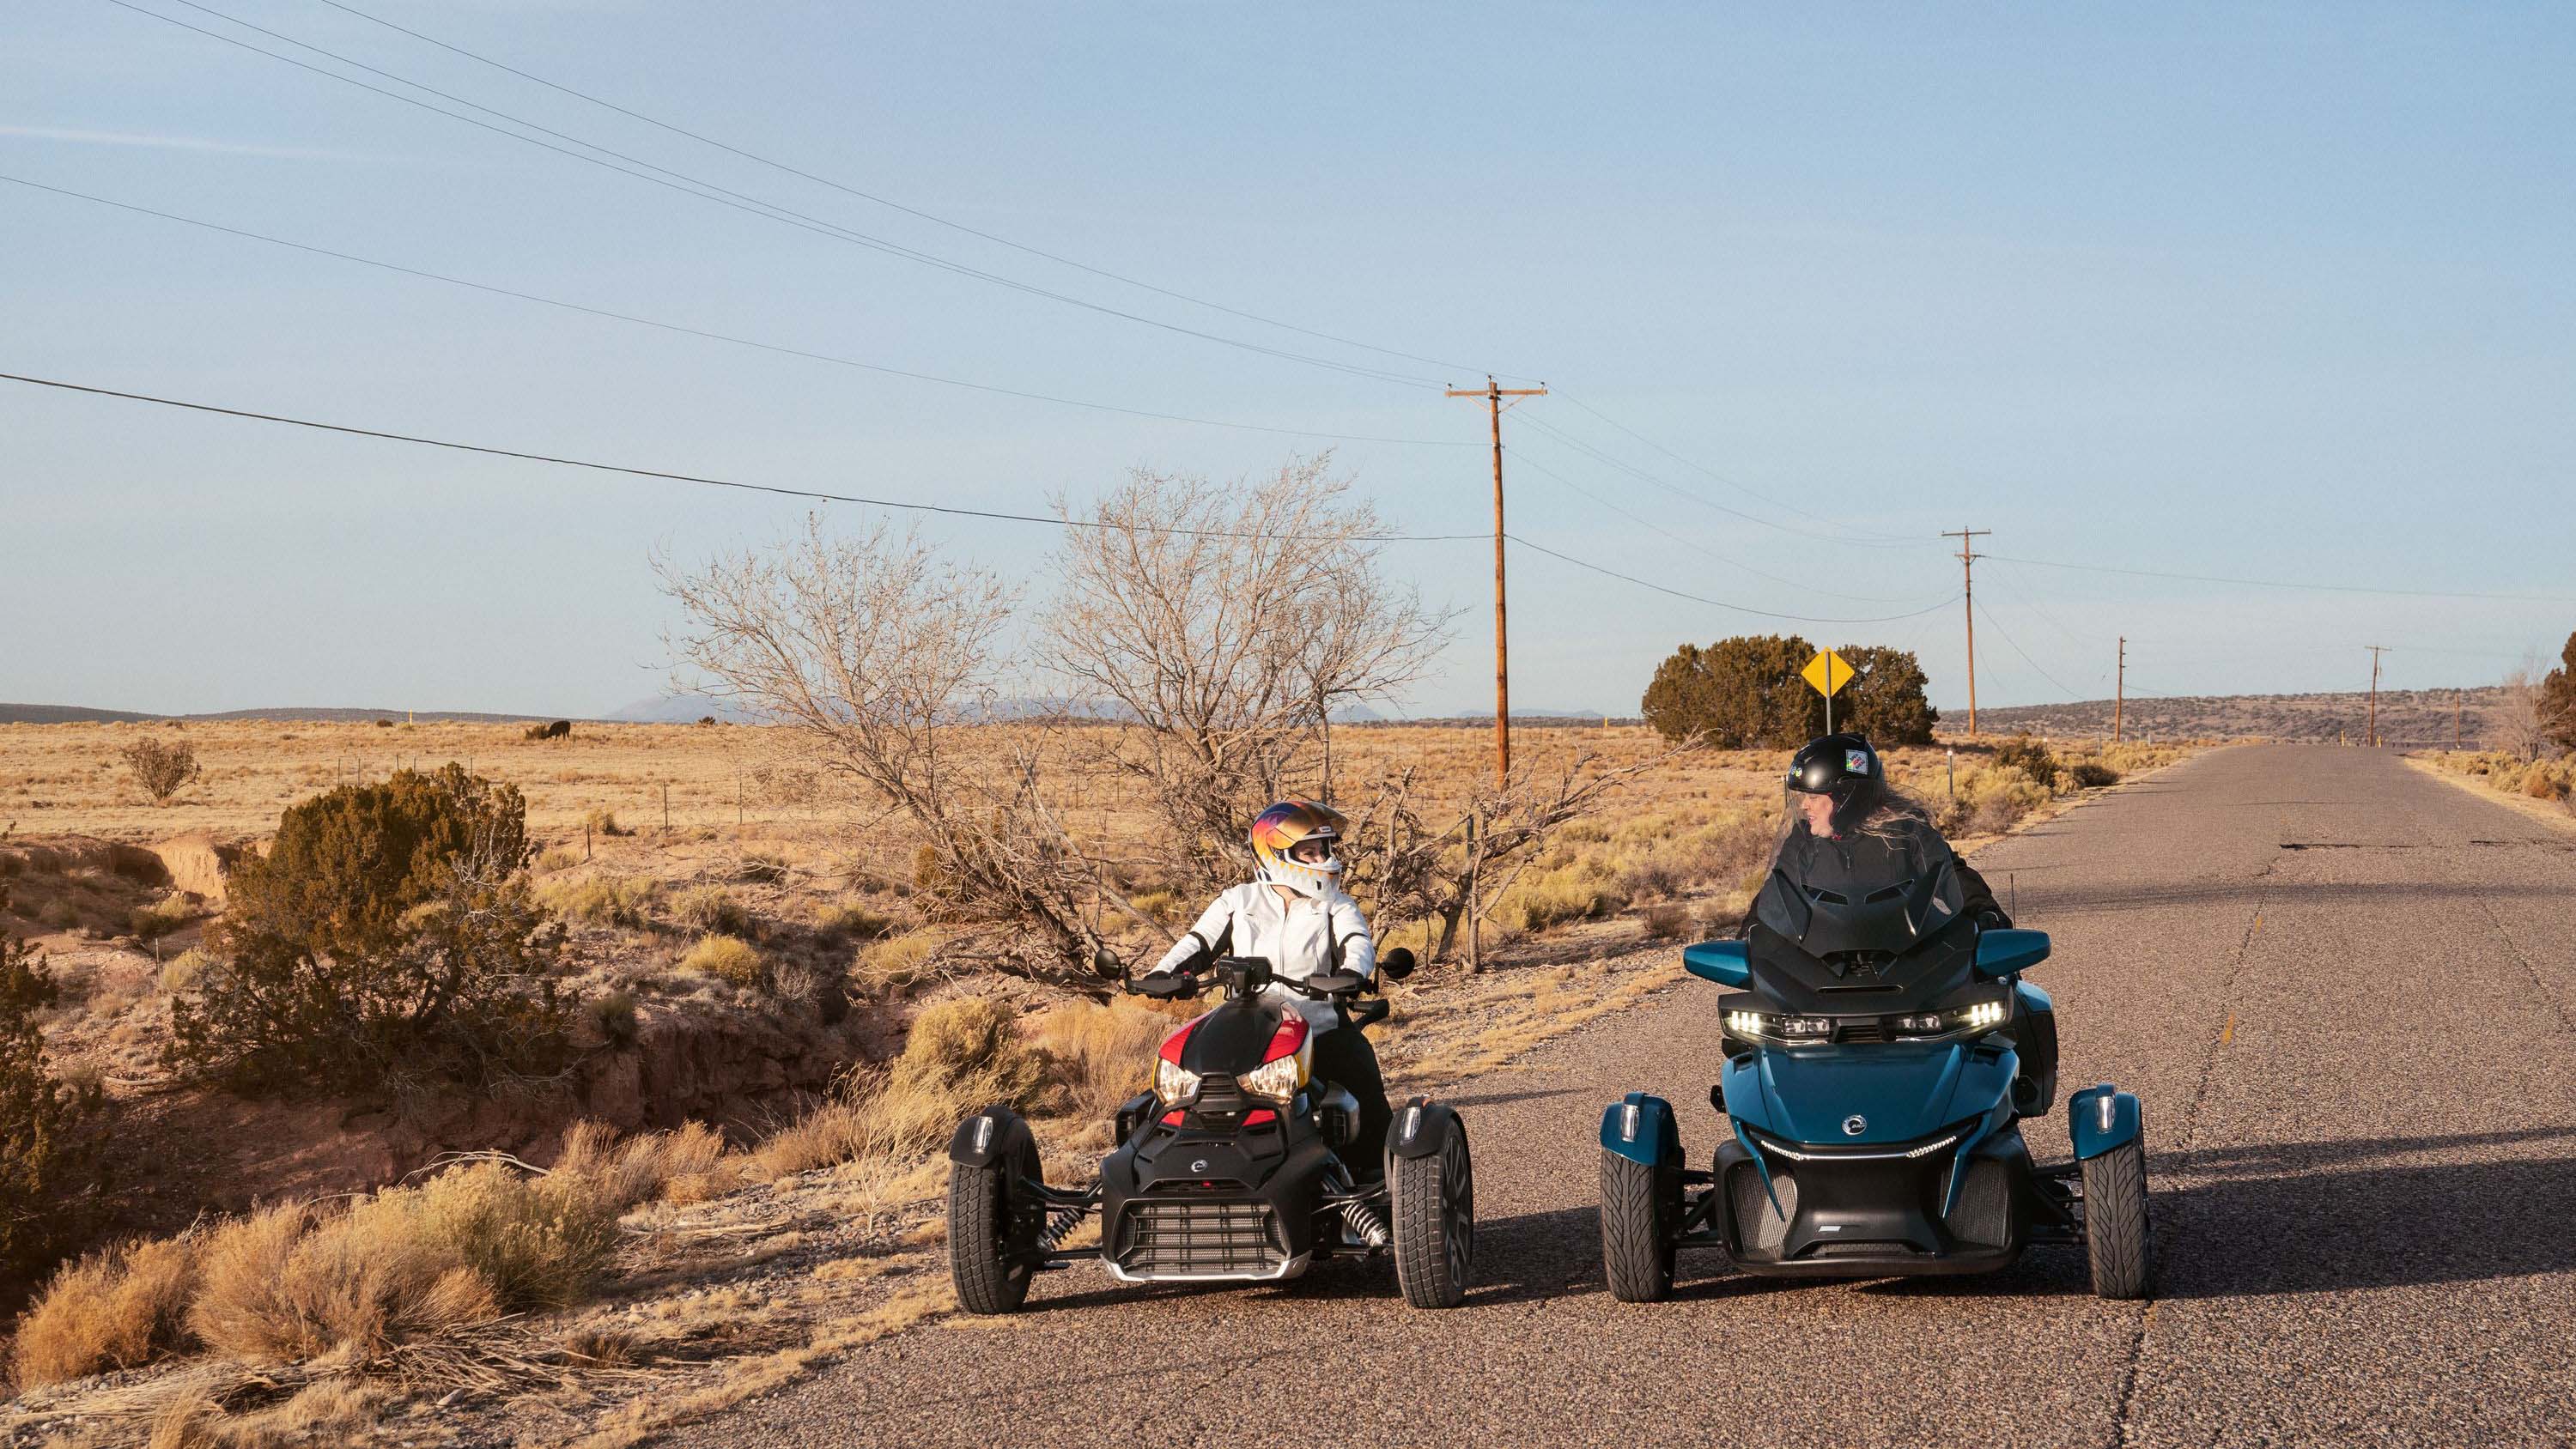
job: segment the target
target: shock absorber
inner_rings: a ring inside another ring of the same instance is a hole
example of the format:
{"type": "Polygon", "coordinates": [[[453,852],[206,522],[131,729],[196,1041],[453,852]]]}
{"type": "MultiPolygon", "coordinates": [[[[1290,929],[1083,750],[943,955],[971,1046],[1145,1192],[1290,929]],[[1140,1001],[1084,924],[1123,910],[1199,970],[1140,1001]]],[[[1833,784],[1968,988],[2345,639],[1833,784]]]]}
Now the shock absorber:
{"type": "Polygon", "coordinates": [[[1058,1245],[1088,1214],[1088,1207],[1085,1203],[1060,1208],[1053,1213],[1038,1239],[1038,1249],[1043,1254],[1053,1254],[1058,1245]]]}
{"type": "Polygon", "coordinates": [[[1341,1211],[1348,1229],[1355,1238],[1372,1249],[1385,1248],[1390,1242],[1390,1233],[1384,1208],[1379,1204],[1358,1200],[1347,1200],[1341,1204],[1341,1211]]]}

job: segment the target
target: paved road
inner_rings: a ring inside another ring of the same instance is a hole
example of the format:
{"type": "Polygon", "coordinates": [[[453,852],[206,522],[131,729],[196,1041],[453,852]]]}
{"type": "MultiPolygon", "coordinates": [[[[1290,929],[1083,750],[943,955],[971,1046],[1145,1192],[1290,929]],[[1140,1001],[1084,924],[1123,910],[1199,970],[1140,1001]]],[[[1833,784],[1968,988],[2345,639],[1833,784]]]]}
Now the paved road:
{"type": "MultiPolygon", "coordinates": [[[[1688,983],[1461,1090],[1478,1158],[1481,1287],[1459,1311],[1409,1312],[1384,1271],[1342,1266],[1281,1290],[1121,1290],[1092,1268],[1047,1277],[1021,1317],[912,1331],[682,1436],[697,1445],[1092,1443],[1636,1445],[2235,1445],[2576,1444],[2576,838],[2366,751],[2284,746],[2216,751],[1981,853],[1978,864],[2057,945],[2040,975],[2059,1003],[2067,1084],[2114,1079],[2145,1098],[2159,1270],[2148,1304],[2093,1299],[2078,1251],[2040,1249],[2009,1273],[1981,1279],[1777,1285],[1717,1274],[1715,1258],[1688,1255],[1675,1302],[1621,1306],[1600,1286],[1593,1140],[1603,1103],[1624,1088],[1649,1087],[1676,1102],[1696,1162],[1720,1136],[1704,1098],[1716,1039],[1706,986],[1688,983]]],[[[2062,1113],[2028,1129],[2043,1157],[2066,1153],[2062,1113]]]]}

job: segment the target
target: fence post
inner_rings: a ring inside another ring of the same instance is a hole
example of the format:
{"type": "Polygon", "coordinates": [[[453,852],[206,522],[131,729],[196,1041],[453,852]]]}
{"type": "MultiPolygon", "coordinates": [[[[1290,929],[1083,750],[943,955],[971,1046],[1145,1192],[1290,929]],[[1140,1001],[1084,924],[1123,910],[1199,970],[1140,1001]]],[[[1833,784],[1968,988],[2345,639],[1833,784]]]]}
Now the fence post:
{"type": "Polygon", "coordinates": [[[1477,841],[1480,811],[1472,806],[1467,823],[1466,839],[1469,863],[1467,900],[1468,922],[1468,961],[1470,974],[1481,974],[1480,942],[1480,911],[1478,897],[1481,865],[1477,841]]]}

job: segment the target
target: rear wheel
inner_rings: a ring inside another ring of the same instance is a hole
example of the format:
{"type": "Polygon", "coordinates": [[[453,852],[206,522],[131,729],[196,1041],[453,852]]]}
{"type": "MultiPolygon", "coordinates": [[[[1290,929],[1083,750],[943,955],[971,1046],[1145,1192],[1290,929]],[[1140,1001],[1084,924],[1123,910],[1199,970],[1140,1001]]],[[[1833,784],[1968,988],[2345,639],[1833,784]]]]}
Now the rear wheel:
{"type": "Polygon", "coordinates": [[[1645,1165],[1615,1152],[1602,1152],[1600,1221],[1606,1278],[1614,1298],[1623,1302],[1657,1302],[1669,1297],[1675,1273],[1674,1213],[1677,1184],[1667,1170],[1645,1165]]]}
{"type": "Polygon", "coordinates": [[[1035,1236],[1031,1222],[1037,1209],[1022,1186],[1024,1169],[1033,1176],[1037,1165],[1014,1153],[991,1165],[953,1164],[949,1195],[948,1224],[952,1281],[960,1306],[975,1314],[1004,1314],[1018,1309],[1026,1298],[1035,1269],[1035,1236]]]}
{"type": "Polygon", "coordinates": [[[1474,1224],[1472,1165],[1463,1125],[1453,1122],[1441,1152],[1421,1158],[1394,1158],[1389,1175],[1397,1277],[1408,1304],[1418,1308],[1455,1308],[1462,1300],[1472,1280],[1474,1224]]]}
{"type": "Polygon", "coordinates": [[[2092,1286],[2097,1296],[2108,1299],[2135,1299],[2146,1294],[2149,1268],[2149,1220],[2143,1136],[2081,1164],[2087,1246],[2092,1286]]]}

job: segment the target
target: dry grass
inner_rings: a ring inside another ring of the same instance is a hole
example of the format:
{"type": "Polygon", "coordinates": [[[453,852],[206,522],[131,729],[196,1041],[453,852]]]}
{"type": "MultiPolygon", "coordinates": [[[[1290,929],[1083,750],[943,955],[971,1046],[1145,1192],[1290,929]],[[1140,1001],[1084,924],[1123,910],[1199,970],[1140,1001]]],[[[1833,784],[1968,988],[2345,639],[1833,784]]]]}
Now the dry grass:
{"type": "Polygon", "coordinates": [[[1101,1123],[1114,1108],[1150,1085],[1155,1048],[1175,1025],[1169,1016],[1122,1003],[1103,1005],[1079,1001],[1055,1008],[1040,1021],[1036,1044],[1046,1063],[1046,1076],[1058,1087],[1057,1109],[1078,1119],[1101,1123]]]}
{"type": "Polygon", "coordinates": [[[717,932],[738,936],[747,934],[751,926],[750,912],[723,886],[706,884],[685,888],[671,899],[671,914],[682,924],[704,932],[717,932]]]}
{"type": "Polygon", "coordinates": [[[132,1241],[86,1257],[60,1271],[18,1326],[14,1351],[16,1381],[22,1389],[80,1377],[107,1369],[132,1368],[182,1347],[189,1339],[184,1315],[197,1283],[196,1238],[185,1236],[169,1239],[132,1241]]]}
{"type": "Polygon", "coordinates": [[[538,887],[535,896],[545,907],[568,919],[588,926],[642,927],[659,893],[658,882],[642,877],[592,876],[549,880],[538,887]]]}
{"type": "Polygon", "coordinates": [[[935,931],[921,930],[873,942],[860,952],[852,976],[862,990],[879,996],[901,993],[938,977],[937,961],[942,938],[935,931]]]}
{"type": "Polygon", "coordinates": [[[711,934],[700,937],[678,963],[684,970],[711,977],[745,988],[755,985],[761,977],[762,957],[757,949],[739,937],[722,934],[711,934]]]}

